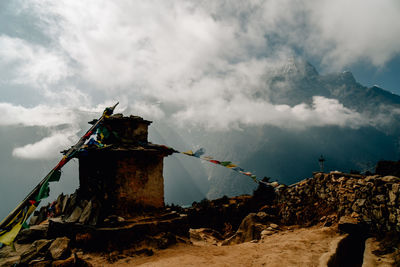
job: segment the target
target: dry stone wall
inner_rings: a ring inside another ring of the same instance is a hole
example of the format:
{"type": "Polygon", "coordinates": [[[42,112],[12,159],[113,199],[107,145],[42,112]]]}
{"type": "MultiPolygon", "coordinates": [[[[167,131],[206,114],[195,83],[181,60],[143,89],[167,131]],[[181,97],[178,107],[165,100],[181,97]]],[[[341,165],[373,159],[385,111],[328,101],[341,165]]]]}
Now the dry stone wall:
{"type": "Polygon", "coordinates": [[[282,222],[288,224],[299,224],[303,225],[312,224],[327,218],[339,218],[343,216],[349,216],[369,226],[370,231],[381,233],[392,231],[400,232],[400,213],[399,200],[400,178],[393,176],[381,176],[377,175],[371,176],[354,175],[337,172],[328,173],[315,173],[313,177],[292,185],[288,187],[280,186],[277,191],[277,204],[282,222]]]}

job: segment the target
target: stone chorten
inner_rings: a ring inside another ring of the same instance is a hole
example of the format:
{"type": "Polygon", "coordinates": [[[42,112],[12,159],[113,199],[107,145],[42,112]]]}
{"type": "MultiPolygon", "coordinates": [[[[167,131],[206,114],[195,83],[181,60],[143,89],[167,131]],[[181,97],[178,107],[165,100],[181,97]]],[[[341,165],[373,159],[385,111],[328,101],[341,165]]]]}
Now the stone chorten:
{"type": "Polygon", "coordinates": [[[148,127],[152,122],[136,116],[125,117],[121,114],[116,114],[104,120],[98,131],[98,140],[102,140],[103,147],[94,145],[90,145],[79,154],[79,179],[80,183],[79,194],[85,199],[96,198],[101,204],[101,211],[103,217],[112,214],[124,216],[135,214],[144,209],[163,208],[164,204],[163,158],[171,154],[175,151],[167,147],[148,143],[148,127]]]}

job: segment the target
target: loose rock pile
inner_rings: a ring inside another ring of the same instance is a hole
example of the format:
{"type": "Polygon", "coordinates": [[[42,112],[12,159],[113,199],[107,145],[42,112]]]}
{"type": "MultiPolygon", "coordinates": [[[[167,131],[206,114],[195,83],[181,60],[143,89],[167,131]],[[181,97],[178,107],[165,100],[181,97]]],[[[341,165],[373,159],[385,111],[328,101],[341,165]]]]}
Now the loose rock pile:
{"type": "Polygon", "coordinates": [[[77,192],[69,196],[60,195],[57,200],[43,207],[34,215],[30,221],[31,226],[27,229],[23,229],[16,238],[16,252],[9,247],[0,249],[0,266],[41,266],[89,266],[79,255],[88,252],[103,252],[107,261],[113,262],[124,257],[130,257],[141,254],[152,255],[154,250],[163,249],[179,242],[188,242],[189,228],[186,215],[167,208],[148,211],[139,210],[136,216],[123,217],[114,215],[103,216],[104,210],[96,199],[84,200],[77,192]]]}
{"type": "Polygon", "coordinates": [[[269,235],[274,233],[279,230],[279,226],[276,224],[271,222],[271,218],[273,220],[269,215],[264,212],[259,212],[257,213],[251,213],[244,218],[238,229],[234,235],[224,241],[221,245],[229,245],[242,243],[251,241],[255,240],[259,240],[265,235],[269,235]]]}
{"type": "Polygon", "coordinates": [[[39,239],[30,244],[17,244],[17,250],[13,251],[10,247],[3,248],[0,252],[0,266],[92,266],[77,255],[76,249],[71,249],[71,242],[69,238],[61,237],[62,238],[50,239],[39,239]]]}
{"type": "Polygon", "coordinates": [[[181,210],[188,215],[188,220],[190,228],[211,228],[220,232],[223,236],[225,238],[232,236],[239,227],[245,217],[250,213],[256,213],[260,211],[267,213],[270,220],[277,222],[280,220],[276,217],[277,211],[274,204],[275,198],[275,194],[273,186],[268,186],[264,184],[260,184],[258,188],[254,192],[253,196],[245,195],[229,198],[225,196],[221,198],[213,200],[207,200],[205,199],[200,202],[194,202],[190,208],[181,210]]]}
{"type": "Polygon", "coordinates": [[[47,205],[40,208],[40,210],[34,212],[34,214],[30,220],[30,225],[37,225],[51,218],[60,217],[63,221],[71,223],[78,223],[95,226],[96,225],[104,219],[100,217],[101,203],[94,198],[88,200],[80,197],[77,190],[76,192],[70,195],[66,195],[62,194],[53,202],[47,205]]]}

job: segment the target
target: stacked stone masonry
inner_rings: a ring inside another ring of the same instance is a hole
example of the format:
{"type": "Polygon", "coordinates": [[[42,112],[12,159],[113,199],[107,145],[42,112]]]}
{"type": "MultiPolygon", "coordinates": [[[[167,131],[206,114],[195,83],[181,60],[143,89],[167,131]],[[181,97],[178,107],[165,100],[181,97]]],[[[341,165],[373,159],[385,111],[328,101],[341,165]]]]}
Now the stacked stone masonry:
{"type": "Polygon", "coordinates": [[[371,176],[354,175],[335,172],[327,173],[315,173],[312,178],[301,181],[288,187],[280,187],[278,191],[277,203],[282,221],[287,224],[313,224],[317,222],[324,216],[328,214],[337,215],[337,217],[348,216],[352,217],[369,226],[370,231],[382,233],[392,231],[400,232],[400,213],[399,200],[400,178],[393,176],[381,176],[377,175],[371,176]]]}

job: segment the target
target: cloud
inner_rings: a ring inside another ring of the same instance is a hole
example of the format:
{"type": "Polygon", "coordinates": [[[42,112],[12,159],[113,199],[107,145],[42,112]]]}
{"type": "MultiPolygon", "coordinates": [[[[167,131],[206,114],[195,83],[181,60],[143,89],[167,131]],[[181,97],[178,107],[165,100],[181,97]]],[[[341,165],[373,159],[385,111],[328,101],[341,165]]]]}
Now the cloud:
{"type": "MultiPolygon", "coordinates": [[[[400,31],[398,20],[399,4],[395,1],[376,2],[371,0],[363,1],[305,1],[275,0],[236,2],[228,1],[95,1],[52,1],[46,0],[22,1],[24,7],[20,14],[28,13],[36,19],[35,26],[49,39],[48,43],[37,44],[20,37],[1,36],[0,67],[10,69],[12,81],[37,88],[44,100],[69,109],[77,108],[91,110],[97,105],[111,99],[122,100],[124,109],[155,119],[180,120],[181,124],[200,125],[207,129],[226,129],[248,125],[272,124],[280,127],[299,128],[309,126],[336,125],[354,127],[367,123],[361,115],[347,109],[337,101],[315,97],[311,106],[303,104],[292,107],[274,105],[266,100],[262,101],[253,96],[261,90],[268,92],[267,82],[271,74],[297,51],[308,57],[318,58],[329,70],[337,70],[365,59],[377,66],[382,66],[400,51],[398,35],[400,31]]],[[[61,115],[53,115],[36,124],[51,125],[62,119],[61,115]]],[[[13,106],[9,112],[26,111],[21,106],[16,111],[13,106]]],[[[21,115],[19,119],[23,124],[30,120],[21,115]]],[[[28,110],[40,113],[40,106],[28,110]]],[[[4,119],[0,119],[0,124],[11,123],[4,119]]]]}
{"type": "Polygon", "coordinates": [[[69,109],[52,107],[51,106],[39,105],[31,108],[27,108],[19,105],[15,105],[8,103],[0,103],[0,114],[3,114],[0,117],[0,126],[18,125],[27,126],[36,126],[51,127],[63,124],[75,124],[77,121],[77,119],[73,112],[69,109]]]}
{"type": "Polygon", "coordinates": [[[74,140],[76,143],[77,139],[76,134],[78,131],[70,129],[66,131],[53,133],[51,136],[46,137],[41,140],[37,142],[32,144],[28,144],[24,146],[13,149],[12,156],[25,159],[51,159],[59,155],[60,151],[73,144],[74,140]]]}
{"type": "Polygon", "coordinates": [[[165,114],[161,108],[159,107],[160,103],[160,102],[153,103],[143,102],[137,102],[133,104],[131,109],[131,113],[146,118],[155,120],[159,120],[164,118],[165,114]]]}
{"type": "Polygon", "coordinates": [[[382,66],[396,55],[400,53],[400,41],[397,37],[400,33],[400,23],[398,19],[400,12],[400,3],[395,0],[382,1],[366,0],[347,1],[343,0],[333,1],[323,0],[325,1],[314,1],[307,6],[310,13],[310,27],[315,26],[315,32],[306,41],[303,45],[314,48],[309,52],[319,54],[326,53],[322,58],[323,63],[332,67],[329,69],[338,69],[364,59],[376,66],[382,66]]]}
{"type": "Polygon", "coordinates": [[[264,54],[274,53],[284,48],[300,50],[308,57],[319,59],[328,71],[337,71],[360,61],[366,61],[372,65],[380,67],[400,53],[400,41],[397,37],[400,32],[400,23],[398,19],[400,12],[400,3],[395,0],[382,1],[368,0],[356,0],[351,2],[344,0],[333,1],[327,0],[296,1],[288,0],[267,0],[265,1],[246,1],[246,3],[232,3],[228,1],[204,1],[206,9],[217,16],[221,21],[229,21],[236,26],[236,36],[263,36],[267,44],[267,49],[264,54]]]}
{"type": "Polygon", "coordinates": [[[0,103],[0,112],[2,115],[0,118],[0,127],[9,126],[21,126],[26,127],[37,126],[46,129],[50,132],[50,135],[37,142],[14,148],[11,154],[15,157],[27,159],[50,159],[58,156],[60,151],[72,145],[73,141],[77,140],[77,134],[79,131],[79,121],[77,114],[66,108],[60,108],[41,105],[30,108],[25,107],[8,103],[0,103]],[[61,131],[54,130],[60,127],[64,129],[61,131]]]}
{"type": "Polygon", "coordinates": [[[12,70],[11,79],[8,77],[11,81],[13,83],[28,85],[38,87],[45,87],[56,83],[71,75],[71,71],[65,58],[61,55],[60,51],[55,51],[42,46],[33,44],[24,40],[3,35],[0,35],[0,62],[2,62],[2,67],[7,68],[12,70]]]}
{"type": "Polygon", "coordinates": [[[295,129],[299,130],[315,126],[337,126],[354,128],[358,128],[364,125],[368,125],[369,121],[360,114],[345,107],[335,99],[330,99],[320,96],[314,96],[312,106],[303,103],[292,107],[287,105],[276,105],[263,101],[254,101],[244,97],[235,97],[230,101],[222,101],[216,98],[210,106],[200,105],[195,105],[188,109],[175,114],[174,118],[184,124],[199,124],[210,129],[225,130],[233,127],[239,129],[248,125],[252,126],[256,125],[271,125],[287,129],[295,129]],[[224,107],[213,109],[209,107],[224,107]],[[197,120],[191,120],[195,116],[197,120]]]}

